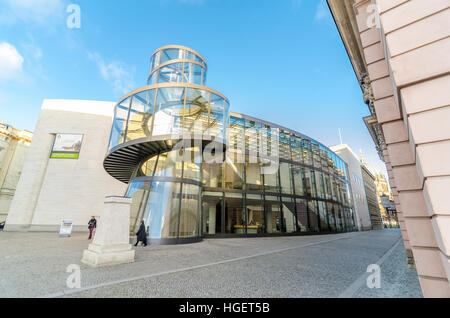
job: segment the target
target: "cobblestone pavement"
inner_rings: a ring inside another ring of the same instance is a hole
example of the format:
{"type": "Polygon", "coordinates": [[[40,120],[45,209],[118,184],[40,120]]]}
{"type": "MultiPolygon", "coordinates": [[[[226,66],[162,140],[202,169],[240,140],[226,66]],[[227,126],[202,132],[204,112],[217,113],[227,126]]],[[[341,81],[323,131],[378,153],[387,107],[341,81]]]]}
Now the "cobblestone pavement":
{"type": "Polygon", "coordinates": [[[406,256],[399,229],[329,235],[237,239],[208,239],[200,243],[185,245],[136,247],[136,262],[131,264],[92,268],[80,262],[82,252],[89,244],[84,234],[75,234],[70,238],[61,239],[54,233],[20,233],[0,232],[0,297],[422,297],[416,271],[407,267],[406,256]],[[379,264],[381,269],[381,289],[369,289],[366,284],[369,264],[379,264]],[[65,271],[71,263],[81,267],[81,289],[68,289],[66,282],[69,274],[65,271]]]}

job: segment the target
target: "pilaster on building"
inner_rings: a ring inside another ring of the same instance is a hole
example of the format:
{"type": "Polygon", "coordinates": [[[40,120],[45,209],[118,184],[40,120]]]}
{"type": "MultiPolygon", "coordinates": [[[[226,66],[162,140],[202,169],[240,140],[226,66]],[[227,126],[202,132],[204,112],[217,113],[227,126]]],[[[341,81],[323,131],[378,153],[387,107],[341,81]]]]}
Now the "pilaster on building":
{"type": "Polygon", "coordinates": [[[410,264],[415,262],[424,297],[450,297],[450,198],[447,193],[450,188],[450,130],[448,126],[450,119],[450,55],[450,9],[448,0],[422,1],[417,0],[327,0],[363,91],[364,99],[372,114],[364,119],[382,159],[386,164],[401,229],[410,264]]]}

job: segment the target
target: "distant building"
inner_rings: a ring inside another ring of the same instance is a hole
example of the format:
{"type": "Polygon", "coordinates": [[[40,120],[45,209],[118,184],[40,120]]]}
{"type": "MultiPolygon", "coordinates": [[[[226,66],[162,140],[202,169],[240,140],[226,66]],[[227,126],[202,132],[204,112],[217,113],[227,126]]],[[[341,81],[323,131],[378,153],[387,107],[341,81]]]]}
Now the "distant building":
{"type": "Polygon", "coordinates": [[[4,222],[8,213],[10,205],[14,195],[19,178],[21,174],[25,156],[30,145],[33,134],[25,130],[16,129],[9,125],[0,122],[0,222],[4,222]]]}
{"type": "Polygon", "coordinates": [[[382,218],[380,214],[379,202],[378,201],[377,190],[375,182],[375,177],[369,169],[364,163],[361,163],[361,167],[366,197],[372,225],[372,229],[383,229],[383,222],[382,218]]]}
{"type": "Polygon", "coordinates": [[[387,179],[386,178],[382,173],[378,172],[375,175],[375,183],[377,191],[377,195],[379,204],[380,213],[382,218],[385,225],[389,225],[389,216],[385,208],[382,203],[382,197],[385,196],[389,198],[389,200],[393,200],[392,192],[390,191],[387,179]]]}
{"type": "Polygon", "coordinates": [[[329,148],[343,159],[348,165],[348,170],[349,185],[351,189],[353,204],[355,209],[357,226],[360,231],[373,229],[370,216],[361,167],[360,161],[356,155],[347,144],[340,144],[342,145],[333,146],[329,148]]]}
{"type": "Polygon", "coordinates": [[[397,218],[397,213],[394,201],[388,196],[386,195],[382,195],[381,198],[381,202],[386,214],[386,220],[385,225],[390,228],[395,227],[399,227],[398,216],[397,218]]]}

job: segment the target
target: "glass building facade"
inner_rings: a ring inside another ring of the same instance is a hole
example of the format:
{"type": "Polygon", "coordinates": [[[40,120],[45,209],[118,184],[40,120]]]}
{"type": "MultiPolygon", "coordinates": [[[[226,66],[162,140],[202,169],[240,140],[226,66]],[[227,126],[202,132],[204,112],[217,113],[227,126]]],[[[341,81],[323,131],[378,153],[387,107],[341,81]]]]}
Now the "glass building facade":
{"type": "Polygon", "coordinates": [[[268,122],[237,113],[231,113],[228,99],[222,94],[206,86],[206,61],[196,52],[183,46],[167,46],[157,50],[151,57],[148,85],[126,95],[117,103],[108,151],[104,164],[106,171],[119,180],[129,184],[126,196],[132,198],[130,231],[135,233],[142,218],[148,229],[149,239],[155,243],[167,244],[199,241],[202,237],[225,236],[257,236],[306,234],[317,232],[342,232],[355,230],[355,219],[350,198],[346,163],[325,146],[302,134],[268,122]],[[205,160],[205,150],[212,154],[217,160],[205,160]]]}

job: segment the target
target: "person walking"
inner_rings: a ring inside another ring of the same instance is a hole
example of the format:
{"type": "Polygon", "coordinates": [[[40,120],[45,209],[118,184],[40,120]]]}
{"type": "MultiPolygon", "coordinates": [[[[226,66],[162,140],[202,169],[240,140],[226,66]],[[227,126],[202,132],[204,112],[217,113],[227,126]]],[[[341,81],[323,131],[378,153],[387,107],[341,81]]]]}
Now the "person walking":
{"type": "Polygon", "coordinates": [[[92,234],[94,229],[96,229],[97,221],[95,218],[95,216],[92,216],[91,221],[90,219],[88,223],[89,235],[88,240],[91,240],[92,238],[92,234]]]}
{"type": "Polygon", "coordinates": [[[142,243],[144,247],[147,246],[147,235],[145,227],[145,223],[144,220],[142,220],[138,232],[136,233],[137,237],[137,241],[135,245],[133,246],[137,246],[139,242],[143,242],[142,243]]]}

